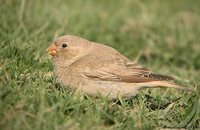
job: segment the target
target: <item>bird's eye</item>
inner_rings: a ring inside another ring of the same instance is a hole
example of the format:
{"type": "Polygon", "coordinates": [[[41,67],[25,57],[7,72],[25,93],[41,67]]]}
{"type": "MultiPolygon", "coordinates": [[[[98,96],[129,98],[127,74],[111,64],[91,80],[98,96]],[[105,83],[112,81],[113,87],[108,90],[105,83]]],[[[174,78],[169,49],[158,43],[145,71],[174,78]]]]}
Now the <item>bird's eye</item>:
{"type": "Polygon", "coordinates": [[[62,45],[63,48],[67,47],[67,45],[68,44],[64,43],[62,45]]]}

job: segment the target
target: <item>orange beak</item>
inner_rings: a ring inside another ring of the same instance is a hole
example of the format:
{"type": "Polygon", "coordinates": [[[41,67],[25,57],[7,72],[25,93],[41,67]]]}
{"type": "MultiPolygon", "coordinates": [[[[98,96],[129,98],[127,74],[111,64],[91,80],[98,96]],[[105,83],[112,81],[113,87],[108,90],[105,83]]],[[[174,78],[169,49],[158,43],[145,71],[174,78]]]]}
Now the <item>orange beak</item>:
{"type": "Polygon", "coordinates": [[[48,54],[54,56],[58,55],[57,54],[57,48],[55,44],[53,42],[47,49],[48,54]]]}

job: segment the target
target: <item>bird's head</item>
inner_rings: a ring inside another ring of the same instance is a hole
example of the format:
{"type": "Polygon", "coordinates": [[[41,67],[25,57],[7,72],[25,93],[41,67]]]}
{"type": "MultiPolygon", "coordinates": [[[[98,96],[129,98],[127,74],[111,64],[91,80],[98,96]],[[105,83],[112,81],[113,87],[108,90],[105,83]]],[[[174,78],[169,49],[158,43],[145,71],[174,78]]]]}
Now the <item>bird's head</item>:
{"type": "Polygon", "coordinates": [[[74,36],[68,35],[64,35],[59,37],[55,40],[53,42],[47,49],[48,53],[53,56],[54,59],[60,59],[65,61],[73,59],[75,57],[76,57],[82,52],[86,50],[90,43],[90,42],[82,38],[81,38],[74,36]]]}

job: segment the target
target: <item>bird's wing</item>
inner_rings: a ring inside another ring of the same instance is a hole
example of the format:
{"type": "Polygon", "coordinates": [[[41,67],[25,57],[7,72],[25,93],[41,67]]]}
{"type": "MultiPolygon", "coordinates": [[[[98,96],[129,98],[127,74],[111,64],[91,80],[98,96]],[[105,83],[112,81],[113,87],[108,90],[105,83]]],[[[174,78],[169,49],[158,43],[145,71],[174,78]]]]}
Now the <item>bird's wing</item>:
{"type": "Polygon", "coordinates": [[[97,80],[115,81],[124,82],[132,82],[134,83],[154,81],[165,80],[172,80],[173,78],[167,76],[156,74],[132,61],[126,60],[120,57],[116,57],[111,59],[102,59],[98,57],[98,58],[94,56],[90,55],[88,57],[88,55],[76,61],[73,65],[76,69],[79,68],[79,71],[85,76],[90,79],[97,80]]]}

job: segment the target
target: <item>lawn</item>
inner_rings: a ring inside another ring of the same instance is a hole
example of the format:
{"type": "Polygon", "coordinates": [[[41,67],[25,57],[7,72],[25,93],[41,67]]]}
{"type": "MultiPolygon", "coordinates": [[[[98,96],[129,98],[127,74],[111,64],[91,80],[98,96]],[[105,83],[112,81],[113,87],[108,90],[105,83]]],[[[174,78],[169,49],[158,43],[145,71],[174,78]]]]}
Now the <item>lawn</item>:
{"type": "Polygon", "coordinates": [[[0,102],[0,129],[3,130],[58,130],[67,129],[71,130],[80,129],[86,130],[91,129],[97,130],[132,129],[146,129],[173,128],[177,127],[195,129],[200,128],[200,21],[200,1],[196,0],[191,1],[187,0],[156,0],[152,1],[144,0],[95,0],[87,0],[83,1],[67,0],[1,0],[0,3],[0,102]],[[135,60],[139,63],[155,72],[172,76],[177,79],[176,83],[195,89],[193,93],[167,88],[157,88],[141,90],[138,95],[128,100],[122,99],[118,101],[111,101],[102,97],[96,98],[85,95],[81,92],[73,91],[58,84],[55,78],[52,74],[53,68],[51,57],[47,54],[46,49],[53,39],[64,34],[69,34],[78,36],[113,47],[129,58],[135,60]]]}

